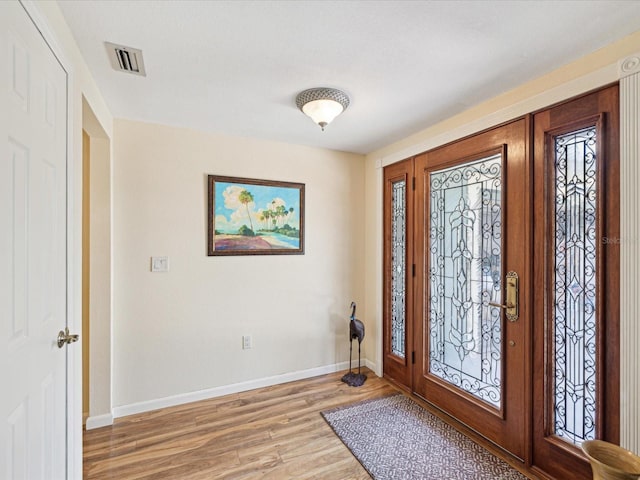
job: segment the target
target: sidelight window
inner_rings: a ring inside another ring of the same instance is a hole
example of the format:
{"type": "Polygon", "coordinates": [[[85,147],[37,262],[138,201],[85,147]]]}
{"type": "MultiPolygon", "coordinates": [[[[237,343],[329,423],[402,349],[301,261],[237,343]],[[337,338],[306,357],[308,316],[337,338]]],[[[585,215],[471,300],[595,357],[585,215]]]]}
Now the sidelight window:
{"type": "Polygon", "coordinates": [[[596,386],[596,264],[597,229],[596,220],[598,182],[596,176],[596,126],[555,137],[555,215],[554,322],[554,427],[556,435],[574,444],[595,438],[596,386]]]}
{"type": "Polygon", "coordinates": [[[406,327],[406,306],[405,302],[406,294],[406,260],[406,180],[392,182],[391,229],[391,347],[391,353],[405,359],[406,327]]]}

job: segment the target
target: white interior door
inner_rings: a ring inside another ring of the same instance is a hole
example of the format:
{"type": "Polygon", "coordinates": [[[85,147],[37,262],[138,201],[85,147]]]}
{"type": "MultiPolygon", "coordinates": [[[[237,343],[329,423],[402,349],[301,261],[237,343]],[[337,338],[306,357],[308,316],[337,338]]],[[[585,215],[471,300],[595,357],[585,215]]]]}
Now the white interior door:
{"type": "Polygon", "coordinates": [[[3,423],[0,435],[0,479],[66,479],[66,348],[57,348],[57,334],[67,323],[66,193],[67,185],[67,75],[20,3],[4,1],[0,8],[0,320],[0,370],[2,374],[1,414],[3,423]]]}

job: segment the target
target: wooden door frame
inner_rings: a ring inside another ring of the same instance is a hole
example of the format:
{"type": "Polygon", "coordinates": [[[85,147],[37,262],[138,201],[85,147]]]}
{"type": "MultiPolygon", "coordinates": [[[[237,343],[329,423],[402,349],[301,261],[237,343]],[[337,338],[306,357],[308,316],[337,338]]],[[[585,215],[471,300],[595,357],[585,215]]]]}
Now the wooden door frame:
{"type": "Polygon", "coordinates": [[[400,161],[384,168],[383,177],[384,186],[383,191],[383,373],[385,377],[406,391],[413,392],[412,374],[413,364],[413,323],[414,313],[413,309],[414,297],[414,234],[415,230],[414,219],[415,186],[414,165],[414,157],[400,161]],[[391,197],[391,188],[394,183],[402,180],[406,181],[405,219],[405,359],[391,353],[391,297],[392,293],[391,284],[391,197]]]}
{"type": "MultiPolygon", "coordinates": [[[[544,335],[540,335],[540,312],[545,312],[545,277],[535,259],[544,258],[544,244],[536,233],[541,225],[540,210],[546,215],[545,206],[541,206],[540,200],[545,198],[544,183],[534,177],[540,175],[533,149],[539,149],[541,145],[535,145],[534,115],[550,110],[557,117],[559,108],[578,100],[594,95],[611,87],[617,87],[617,82],[543,108],[525,116],[527,124],[526,149],[529,168],[522,170],[530,186],[525,196],[529,203],[531,220],[530,233],[526,240],[531,248],[527,286],[521,286],[521,301],[527,301],[530,314],[530,322],[526,333],[529,352],[525,359],[525,371],[529,378],[525,402],[527,413],[524,436],[527,444],[522,465],[542,478],[551,478],[552,473],[540,467],[534,454],[534,431],[544,419],[544,415],[537,415],[534,403],[539,392],[544,390],[544,376],[536,375],[546,358],[538,353],[544,347],[544,335]]],[[[615,365],[611,372],[601,373],[601,380],[604,387],[604,404],[601,411],[606,412],[607,420],[602,433],[604,439],[613,443],[620,443],[620,328],[619,324],[620,306],[618,289],[615,285],[602,293],[609,306],[607,313],[617,320],[611,325],[607,325],[606,336],[600,339],[600,345],[607,345],[604,361],[607,365],[615,365]]],[[[604,183],[608,192],[604,210],[613,209],[619,212],[620,205],[619,192],[620,158],[619,127],[620,121],[617,103],[610,108],[617,133],[606,138],[610,155],[618,159],[615,167],[605,172],[604,183]]],[[[609,275],[614,277],[619,288],[620,257],[619,252],[620,224],[619,214],[610,218],[605,214],[609,226],[602,231],[610,240],[605,247],[612,251],[602,263],[609,275]]],[[[438,148],[450,145],[512,122],[499,125],[445,144],[438,148]]],[[[424,254],[421,242],[415,241],[413,258],[418,259],[424,254]]],[[[421,274],[413,279],[415,293],[423,290],[421,274]]],[[[565,474],[572,478],[580,473],[571,465],[565,468],[565,474]]],[[[412,228],[418,229],[419,216],[416,209],[412,228]]],[[[412,315],[417,319],[421,313],[417,307],[412,315]]],[[[432,150],[406,160],[415,162],[418,157],[432,150]]],[[[494,450],[488,442],[480,440],[490,449],[494,450]]],[[[453,424],[459,421],[450,417],[453,424]]],[[[583,459],[582,466],[587,465],[583,459]]]]}
{"type": "MultiPolygon", "coordinates": [[[[620,175],[618,89],[616,84],[568,100],[535,113],[533,125],[534,152],[534,232],[544,237],[552,231],[550,210],[554,204],[549,185],[552,173],[549,164],[549,145],[553,135],[591,124],[597,124],[599,142],[597,154],[601,167],[598,173],[604,195],[598,195],[600,213],[597,218],[599,238],[597,249],[600,257],[596,269],[600,275],[597,295],[602,305],[596,305],[598,337],[597,374],[598,415],[603,421],[595,437],[618,444],[620,433],[620,362],[619,311],[620,262],[619,245],[615,241],[605,242],[605,238],[620,239],[620,206],[619,189],[620,175]],[[605,372],[605,366],[614,366],[605,372]],[[607,314],[603,315],[602,302],[607,314]]],[[[550,429],[551,415],[549,401],[551,385],[547,380],[553,377],[545,367],[549,360],[549,323],[552,317],[549,299],[552,282],[550,268],[551,257],[545,242],[537,241],[534,233],[534,257],[545,259],[533,266],[533,284],[539,287],[533,290],[533,399],[531,411],[533,429],[531,441],[533,471],[560,476],[559,478],[591,478],[591,470],[585,457],[579,448],[553,438],[550,429]],[[570,455],[559,458],[557,452],[566,452],[570,455]]]]}

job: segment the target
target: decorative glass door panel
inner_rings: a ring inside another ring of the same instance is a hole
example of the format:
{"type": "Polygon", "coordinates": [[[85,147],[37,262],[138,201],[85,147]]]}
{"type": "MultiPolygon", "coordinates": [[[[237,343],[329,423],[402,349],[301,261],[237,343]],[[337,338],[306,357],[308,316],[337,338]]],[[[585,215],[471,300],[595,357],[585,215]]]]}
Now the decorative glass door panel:
{"type": "Polygon", "coordinates": [[[597,352],[596,331],[596,309],[597,305],[596,284],[597,273],[596,254],[598,234],[596,218],[598,186],[597,178],[596,125],[556,136],[554,140],[555,162],[555,187],[553,196],[555,200],[554,277],[555,292],[554,297],[553,347],[554,353],[554,434],[577,446],[585,440],[595,439],[596,428],[596,356],[597,352]]]}
{"type": "Polygon", "coordinates": [[[476,161],[430,173],[429,278],[430,289],[429,312],[430,337],[429,348],[429,369],[432,374],[497,408],[501,408],[502,362],[502,315],[498,308],[488,306],[489,302],[501,303],[502,253],[502,161],[500,153],[476,161]]]}
{"type": "Polygon", "coordinates": [[[405,179],[392,182],[392,198],[391,239],[392,243],[391,268],[391,353],[403,359],[406,355],[406,249],[406,197],[407,183],[405,179]]]}

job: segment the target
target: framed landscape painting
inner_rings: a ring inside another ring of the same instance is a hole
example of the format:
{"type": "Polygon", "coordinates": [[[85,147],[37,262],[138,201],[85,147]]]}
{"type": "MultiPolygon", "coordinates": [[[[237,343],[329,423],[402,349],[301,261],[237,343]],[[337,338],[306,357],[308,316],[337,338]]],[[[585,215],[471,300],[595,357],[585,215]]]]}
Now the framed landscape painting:
{"type": "Polygon", "coordinates": [[[304,254],[304,184],[298,183],[208,175],[208,256],[294,254],[304,254]]]}

